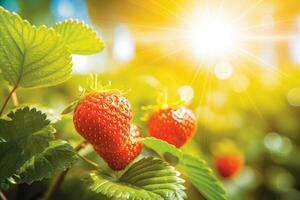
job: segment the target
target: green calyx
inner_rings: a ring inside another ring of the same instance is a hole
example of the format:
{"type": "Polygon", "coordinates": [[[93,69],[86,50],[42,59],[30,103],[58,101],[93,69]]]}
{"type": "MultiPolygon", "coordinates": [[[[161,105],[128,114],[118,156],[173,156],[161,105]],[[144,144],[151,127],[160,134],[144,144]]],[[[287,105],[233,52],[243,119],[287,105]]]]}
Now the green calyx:
{"type": "Polygon", "coordinates": [[[143,121],[147,121],[149,117],[150,114],[154,112],[162,109],[166,109],[171,108],[176,109],[184,105],[184,101],[183,101],[179,98],[178,97],[170,98],[167,92],[166,91],[158,93],[155,105],[150,105],[141,107],[142,110],[147,112],[141,117],[142,122],[143,121]]]}
{"type": "Polygon", "coordinates": [[[89,78],[87,80],[87,87],[84,88],[80,86],[79,89],[80,94],[79,95],[78,99],[75,100],[64,109],[61,114],[63,115],[68,114],[74,111],[79,102],[80,102],[85,99],[86,99],[86,97],[96,93],[100,93],[115,94],[123,95],[127,93],[128,92],[124,91],[118,89],[112,88],[112,85],[110,81],[105,85],[101,83],[98,83],[98,75],[96,74],[91,74],[89,78]]]}

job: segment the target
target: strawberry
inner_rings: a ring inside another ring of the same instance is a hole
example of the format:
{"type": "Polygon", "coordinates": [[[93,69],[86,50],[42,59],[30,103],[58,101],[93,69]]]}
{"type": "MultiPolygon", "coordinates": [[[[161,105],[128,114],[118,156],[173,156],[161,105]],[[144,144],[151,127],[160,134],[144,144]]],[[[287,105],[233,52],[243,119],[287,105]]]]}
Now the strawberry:
{"type": "Polygon", "coordinates": [[[126,98],[118,94],[104,93],[94,93],[89,95],[83,100],[78,104],[75,110],[73,120],[76,130],[89,142],[102,148],[106,148],[112,150],[118,150],[124,147],[128,140],[128,133],[129,133],[132,116],[131,106],[130,105],[126,98]]]}
{"type": "Polygon", "coordinates": [[[97,147],[99,146],[94,146],[95,151],[104,159],[113,170],[123,170],[133,159],[139,155],[143,147],[143,143],[137,142],[135,140],[142,137],[142,135],[140,131],[136,126],[132,124],[130,130],[129,135],[130,133],[130,139],[128,143],[126,145],[124,149],[117,151],[112,151],[109,149],[105,149],[97,147]]]}
{"type": "Polygon", "coordinates": [[[122,169],[141,152],[142,144],[138,142],[134,142],[133,139],[142,135],[134,125],[131,125],[132,114],[131,107],[126,98],[118,94],[106,92],[99,93],[99,91],[86,96],[82,101],[80,101],[74,111],[73,122],[76,129],[88,142],[92,144],[94,148],[98,153],[113,169],[118,170],[122,169]]]}
{"type": "Polygon", "coordinates": [[[215,156],[215,162],[216,168],[220,176],[224,178],[230,178],[236,175],[241,169],[244,163],[243,156],[239,154],[225,154],[223,155],[219,155],[215,156]]]}
{"type": "Polygon", "coordinates": [[[235,176],[240,171],[244,164],[244,154],[242,150],[235,142],[231,140],[226,138],[212,144],[211,147],[214,159],[214,162],[216,170],[221,177],[226,178],[230,178],[235,176]]]}
{"type": "Polygon", "coordinates": [[[189,109],[183,106],[176,109],[169,108],[161,109],[153,113],[150,117],[148,121],[148,131],[151,136],[161,139],[169,143],[174,145],[178,148],[185,144],[193,135],[196,129],[196,119],[194,113],[189,109]]]}

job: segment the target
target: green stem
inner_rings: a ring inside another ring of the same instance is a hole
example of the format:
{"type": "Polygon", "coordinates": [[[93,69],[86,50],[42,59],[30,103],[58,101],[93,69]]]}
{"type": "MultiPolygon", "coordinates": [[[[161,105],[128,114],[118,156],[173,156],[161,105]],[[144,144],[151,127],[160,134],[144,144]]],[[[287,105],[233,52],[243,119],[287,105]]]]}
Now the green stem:
{"type": "MultiPolygon", "coordinates": [[[[59,174],[51,183],[43,198],[41,199],[46,200],[50,200],[55,192],[59,189],[65,178],[70,169],[69,167],[68,169],[67,169],[59,174]]],[[[83,141],[74,149],[77,154],[82,149],[87,145],[87,141],[83,141]]]]}
{"type": "Polygon", "coordinates": [[[15,107],[19,106],[19,102],[18,97],[16,91],[14,91],[12,95],[12,97],[13,103],[15,107]]]}
{"type": "Polygon", "coordinates": [[[77,156],[87,163],[90,164],[90,165],[98,170],[100,170],[100,168],[98,164],[81,155],[78,153],[77,152],[77,156]]]}
{"type": "Polygon", "coordinates": [[[50,200],[53,195],[58,188],[59,188],[67,174],[70,169],[69,167],[68,169],[67,169],[59,174],[51,183],[48,189],[43,198],[43,200],[50,200]]]}
{"type": "Polygon", "coordinates": [[[9,100],[17,88],[18,86],[18,84],[15,85],[17,86],[14,86],[12,90],[11,90],[9,94],[6,98],[4,102],[0,111],[0,117],[2,115],[8,102],[9,102],[9,100]]]}
{"type": "Polygon", "coordinates": [[[7,200],[6,196],[4,195],[2,191],[0,191],[0,196],[2,200],[7,200]]]}

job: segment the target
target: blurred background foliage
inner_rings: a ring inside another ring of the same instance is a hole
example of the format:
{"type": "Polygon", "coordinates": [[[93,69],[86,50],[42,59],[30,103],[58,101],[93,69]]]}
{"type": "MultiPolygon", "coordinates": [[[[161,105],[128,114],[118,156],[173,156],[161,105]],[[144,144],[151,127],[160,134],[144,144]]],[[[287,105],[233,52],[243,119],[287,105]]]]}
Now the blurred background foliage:
{"type": "MultiPolygon", "coordinates": [[[[195,138],[182,148],[197,156],[204,156],[213,167],[213,145],[228,139],[235,143],[245,155],[245,167],[237,176],[229,180],[223,180],[230,199],[235,200],[269,199],[292,200],[300,199],[300,32],[300,0],[256,0],[217,0],[210,1],[196,0],[151,0],[147,1],[129,0],[18,0],[0,0],[0,4],[9,10],[16,12],[36,25],[46,24],[51,25],[58,21],[69,18],[80,19],[95,27],[105,42],[105,49],[102,53],[88,57],[73,55],[74,73],[73,78],[61,85],[47,89],[17,90],[20,103],[36,104],[49,109],[50,113],[55,117],[80,94],[79,88],[86,86],[90,73],[100,73],[98,78],[104,85],[111,81],[113,87],[124,90],[133,107],[135,123],[142,127],[143,133],[147,135],[146,123],[139,119],[145,114],[141,106],[155,104],[158,92],[167,90],[170,97],[178,97],[185,101],[196,113],[198,120],[198,127],[195,138]],[[182,43],[172,38],[180,34],[177,30],[179,19],[187,9],[194,6],[195,2],[200,5],[198,12],[204,11],[207,1],[212,8],[222,3],[238,14],[249,12],[242,23],[252,28],[253,33],[267,33],[272,36],[279,35],[283,39],[259,40],[245,44],[252,55],[236,52],[231,59],[219,58],[207,62],[193,56],[191,51],[182,48],[182,43]]],[[[62,198],[73,199],[80,196],[84,199],[96,199],[100,197],[86,192],[83,184],[78,181],[78,175],[82,174],[80,166],[72,171],[63,187],[62,198]]],[[[58,136],[75,143],[80,139],[73,127],[71,116],[64,116],[61,121],[57,122],[58,136]]],[[[1,79],[0,101],[8,94],[7,83],[1,79]]],[[[188,189],[190,199],[202,199],[201,195],[190,185],[188,189]]],[[[39,183],[35,183],[33,188],[43,187],[39,183]]],[[[95,157],[91,150],[87,150],[88,155],[95,157]]],[[[25,199],[31,199],[28,191],[25,199]]]]}

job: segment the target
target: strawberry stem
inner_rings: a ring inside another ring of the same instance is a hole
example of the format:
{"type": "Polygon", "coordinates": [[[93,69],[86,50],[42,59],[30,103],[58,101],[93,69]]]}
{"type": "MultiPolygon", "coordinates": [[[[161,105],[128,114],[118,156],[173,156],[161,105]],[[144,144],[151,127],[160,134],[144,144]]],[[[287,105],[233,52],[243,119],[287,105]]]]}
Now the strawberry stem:
{"type": "Polygon", "coordinates": [[[77,152],[77,156],[90,165],[98,170],[100,170],[100,168],[98,164],[87,158],[83,156],[78,153],[77,152]]]}
{"type": "Polygon", "coordinates": [[[7,105],[7,104],[14,93],[18,86],[18,84],[16,84],[12,89],[6,98],[4,102],[0,111],[0,117],[2,115],[7,105]]]}
{"type": "Polygon", "coordinates": [[[7,200],[7,199],[3,192],[1,190],[0,192],[0,196],[2,200],[7,200]]]}
{"type": "MultiPolygon", "coordinates": [[[[16,91],[16,89],[12,94],[12,100],[15,107],[19,106],[19,102],[18,97],[16,91]]],[[[11,88],[10,86],[9,89],[11,88]]]]}

